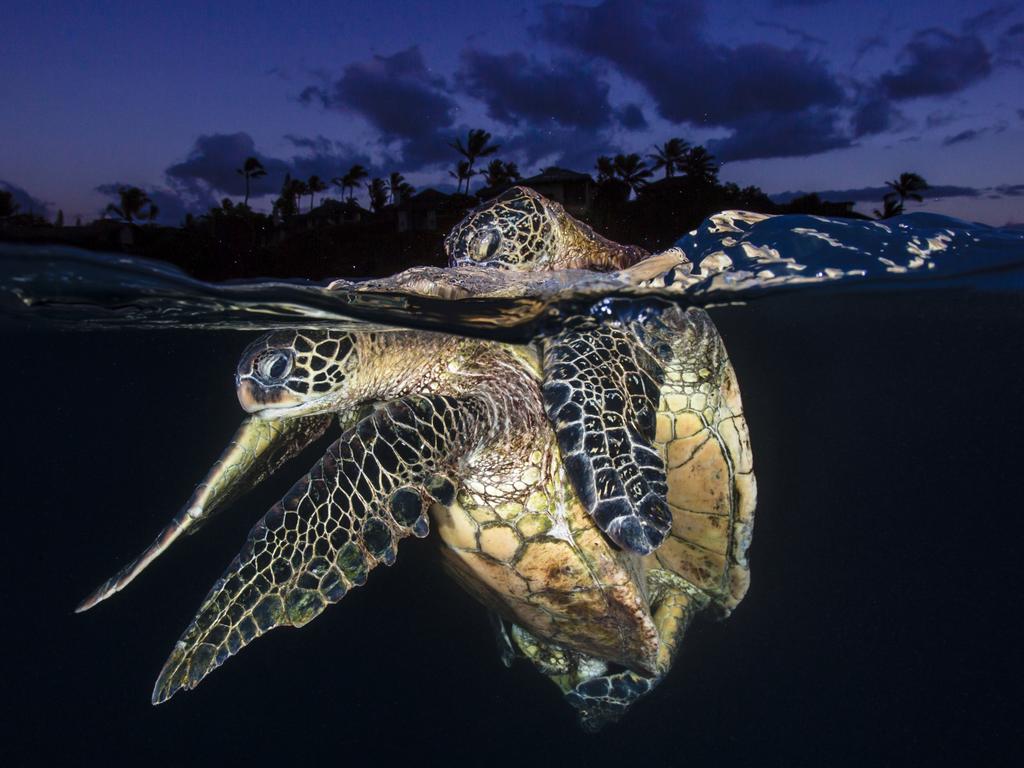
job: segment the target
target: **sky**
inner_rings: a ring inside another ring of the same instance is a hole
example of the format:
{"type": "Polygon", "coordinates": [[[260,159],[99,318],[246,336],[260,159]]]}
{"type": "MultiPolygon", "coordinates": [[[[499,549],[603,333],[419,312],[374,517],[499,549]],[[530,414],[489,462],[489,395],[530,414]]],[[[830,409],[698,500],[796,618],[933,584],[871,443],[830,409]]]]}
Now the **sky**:
{"type": "Polygon", "coordinates": [[[459,158],[447,143],[474,127],[489,129],[501,147],[498,157],[517,162],[525,176],[552,164],[591,172],[599,154],[652,151],[653,145],[674,136],[705,145],[722,163],[721,180],[756,185],[782,201],[797,192],[819,191],[835,199],[854,199],[865,212],[878,205],[884,182],[907,170],[922,174],[934,188],[923,204],[911,206],[995,225],[1024,222],[1024,2],[923,0],[667,0],[607,0],[570,3],[479,0],[288,2],[50,2],[8,4],[0,30],[0,188],[11,190],[24,209],[92,220],[122,184],[147,189],[169,224],[245,191],[236,170],[248,155],[258,156],[270,173],[253,187],[255,207],[267,208],[285,175],[331,179],[359,162],[378,175],[400,170],[415,187],[451,185],[448,172],[459,158]]]}

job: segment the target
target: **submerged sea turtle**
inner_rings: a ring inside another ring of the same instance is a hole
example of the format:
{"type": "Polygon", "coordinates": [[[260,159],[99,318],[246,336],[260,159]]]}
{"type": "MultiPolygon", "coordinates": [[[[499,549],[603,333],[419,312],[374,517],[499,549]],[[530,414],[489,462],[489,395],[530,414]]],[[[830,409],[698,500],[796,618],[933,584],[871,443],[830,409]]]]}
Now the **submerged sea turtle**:
{"type": "Polygon", "coordinates": [[[399,539],[426,536],[432,520],[455,578],[497,614],[507,660],[517,649],[557,683],[590,729],[616,718],[665,674],[691,617],[710,604],[727,613],[744,594],[753,491],[749,446],[734,377],[716,333],[699,315],[679,310],[662,316],[667,339],[680,350],[657,421],[656,441],[670,462],[668,501],[676,515],[668,542],[645,558],[611,545],[584,510],[565,474],[555,436],[547,420],[539,388],[540,362],[530,349],[414,331],[352,333],[313,331],[271,333],[249,346],[237,370],[239,400],[252,415],[185,510],[143,555],[81,605],[83,611],[121,588],[185,529],[264,476],[324,431],[325,420],[337,413],[348,427],[311,471],[253,528],[243,549],[214,586],[167,661],[153,692],[154,704],[192,687],[252,639],[278,625],[302,626],[364,581],[373,566],[393,563],[399,539]]]}

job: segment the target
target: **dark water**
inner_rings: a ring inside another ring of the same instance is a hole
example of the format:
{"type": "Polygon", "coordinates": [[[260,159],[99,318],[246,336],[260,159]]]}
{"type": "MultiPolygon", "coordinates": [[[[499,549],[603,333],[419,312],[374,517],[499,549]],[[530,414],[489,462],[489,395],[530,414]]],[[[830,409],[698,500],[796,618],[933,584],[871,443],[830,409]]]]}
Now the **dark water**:
{"type": "Polygon", "coordinates": [[[196,535],[179,544],[125,591],[87,614],[72,615],[75,602],[145,545],[187,497],[240,421],[231,372],[251,332],[135,329],[80,334],[23,314],[3,325],[7,446],[2,467],[5,528],[0,543],[5,608],[5,764],[291,765],[311,761],[342,765],[746,765],[983,764],[1006,755],[1020,737],[1020,543],[1024,538],[1020,499],[1024,298],[1014,283],[974,275],[922,290],[796,292],[712,311],[737,370],[753,441],[759,489],[750,592],[730,620],[697,620],[666,682],[620,723],[593,737],[582,733],[554,687],[523,661],[507,671],[500,665],[484,612],[441,573],[431,541],[404,542],[398,560],[304,629],[271,632],[188,693],[154,709],[148,702],[153,681],[170,648],[255,521],[314,460],[315,449],[196,535]]]}

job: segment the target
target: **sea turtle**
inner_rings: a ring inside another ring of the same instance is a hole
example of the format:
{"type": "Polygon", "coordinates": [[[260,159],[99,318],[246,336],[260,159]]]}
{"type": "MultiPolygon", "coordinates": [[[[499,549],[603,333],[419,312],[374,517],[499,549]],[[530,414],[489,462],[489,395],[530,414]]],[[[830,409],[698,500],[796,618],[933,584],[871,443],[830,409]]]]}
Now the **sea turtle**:
{"type": "MultiPolygon", "coordinates": [[[[669,369],[679,352],[659,320],[664,303],[632,301],[603,301],[591,313],[565,318],[556,331],[541,338],[544,367],[544,396],[546,409],[557,431],[566,468],[583,502],[602,530],[622,547],[646,556],[660,545],[672,527],[672,513],[666,501],[665,461],[655,446],[656,416],[669,369]]],[[[470,212],[447,236],[444,244],[452,267],[482,266],[529,272],[575,269],[598,271],[625,270],[651,257],[644,249],[611,242],[568,214],[562,206],[529,188],[516,186],[470,212]]],[[[651,262],[662,282],[686,259],[675,249],[651,262]]],[[[710,319],[704,314],[699,321],[714,331],[710,319]]],[[[637,277],[646,276],[642,267],[637,277]]]]}
{"type": "Polygon", "coordinates": [[[674,512],[673,531],[657,553],[643,557],[609,543],[586,513],[565,473],[557,439],[546,417],[539,384],[540,359],[528,348],[415,331],[356,332],[316,331],[273,332],[250,345],[236,372],[239,400],[251,416],[188,505],[147,552],[82,603],[82,611],[121,588],[181,532],[268,473],[324,431],[326,419],[336,412],[348,427],[323,457],[251,531],[245,546],[213,588],[169,657],[153,691],[154,704],[193,686],[252,639],[278,625],[302,626],[364,581],[373,566],[393,563],[399,539],[426,536],[432,519],[450,570],[460,583],[496,613],[507,661],[515,651],[528,657],[557,683],[591,730],[616,717],[665,675],[691,616],[711,604],[727,613],[744,594],[753,494],[749,446],[734,377],[715,330],[696,313],[678,310],[661,314],[666,341],[679,349],[667,377],[654,440],[670,466],[667,500],[674,512]]]}

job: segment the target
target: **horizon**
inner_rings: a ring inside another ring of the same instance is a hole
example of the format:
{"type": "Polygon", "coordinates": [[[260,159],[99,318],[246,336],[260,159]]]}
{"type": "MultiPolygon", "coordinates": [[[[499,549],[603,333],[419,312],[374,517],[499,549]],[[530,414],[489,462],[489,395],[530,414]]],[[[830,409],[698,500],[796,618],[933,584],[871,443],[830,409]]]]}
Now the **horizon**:
{"type": "Polygon", "coordinates": [[[100,216],[115,185],[136,185],[154,197],[164,223],[178,224],[186,212],[201,213],[224,197],[240,200],[242,179],[233,171],[250,155],[261,159],[269,175],[254,186],[253,208],[267,211],[285,173],[328,180],[360,162],[375,176],[401,171],[415,187],[449,191],[448,173],[459,157],[446,143],[476,127],[492,132],[502,160],[517,162],[524,177],[552,164],[592,174],[598,155],[649,151],[674,135],[706,147],[721,161],[720,180],[759,187],[779,202],[801,192],[857,202],[860,211],[879,205],[883,183],[905,171],[918,172],[931,184],[924,203],[907,206],[999,226],[1024,223],[1024,8],[1021,3],[908,3],[897,8],[873,0],[851,15],[846,4],[824,0],[748,0],[723,7],[698,0],[663,3],[614,0],[588,4],[467,2],[435,3],[428,15],[406,0],[391,3],[295,4],[285,16],[230,1],[211,9],[189,1],[170,8],[142,8],[114,1],[101,14],[74,2],[11,9],[0,37],[11,64],[0,94],[6,105],[0,149],[0,188],[11,190],[22,208],[87,220],[100,216]]]}

